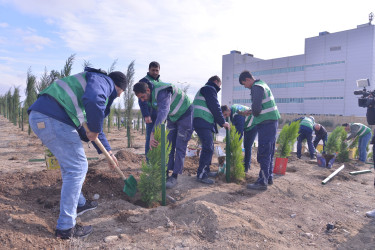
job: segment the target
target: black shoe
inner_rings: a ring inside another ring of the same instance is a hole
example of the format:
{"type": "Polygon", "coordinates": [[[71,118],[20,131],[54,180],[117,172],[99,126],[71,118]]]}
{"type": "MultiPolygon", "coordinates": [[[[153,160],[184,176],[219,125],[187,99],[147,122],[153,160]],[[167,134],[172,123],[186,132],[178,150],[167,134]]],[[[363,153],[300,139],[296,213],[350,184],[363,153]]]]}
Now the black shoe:
{"type": "Polygon", "coordinates": [[[301,159],[301,156],[297,156],[298,159],[301,159]]]}
{"type": "Polygon", "coordinates": [[[257,183],[249,184],[247,185],[247,189],[260,190],[267,190],[267,185],[258,183],[256,182],[257,183]]]}
{"type": "Polygon", "coordinates": [[[92,232],[92,226],[83,226],[76,224],[75,227],[71,228],[72,229],[62,230],[56,229],[55,234],[56,237],[63,239],[70,239],[71,237],[78,238],[84,238],[91,234],[92,232]]]}
{"type": "Polygon", "coordinates": [[[166,182],[166,188],[169,189],[170,189],[176,186],[177,184],[177,179],[173,177],[169,177],[166,182]]]}
{"type": "Polygon", "coordinates": [[[311,159],[312,160],[313,160],[317,159],[315,155],[309,158],[311,159]]]}
{"type": "Polygon", "coordinates": [[[77,216],[79,216],[83,214],[88,211],[96,209],[98,205],[98,202],[94,201],[86,200],[86,202],[83,206],[79,207],[77,207],[77,216]]]}
{"type": "Polygon", "coordinates": [[[216,177],[218,174],[218,172],[209,172],[207,173],[208,177],[216,177]]]}
{"type": "Polygon", "coordinates": [[[273,185],[273,179],[269,179],[268,181],[268,185],[273,185]]]}
{"type": "Polygon", "coordinates": [[[209,184],[210,185],[215,183],[215,181],[211,179],[207,178],[209,177],[199,178],[197,176],[197,181],[205,184],[209,184]]]}

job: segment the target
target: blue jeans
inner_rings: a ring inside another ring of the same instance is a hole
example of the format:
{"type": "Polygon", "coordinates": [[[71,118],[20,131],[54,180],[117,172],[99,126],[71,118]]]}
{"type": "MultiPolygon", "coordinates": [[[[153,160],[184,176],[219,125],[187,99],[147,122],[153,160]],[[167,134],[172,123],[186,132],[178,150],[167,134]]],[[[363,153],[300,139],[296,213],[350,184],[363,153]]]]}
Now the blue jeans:
{"type": "Polygon", "coordinates": [[[367,152],[366,148],[371,138],[371,132],[361,137],[359,137],[358,145],[359,155],[359,161],[366,162],[367,156],[367,152]]]}
{"type": "Polygon", "coordinates": [[[146,160],[147,158],[147,154],[150,148],[150,138],[151,134],[154,124],[155,123],[146,123],[146,135],[145,150],[146,160]]]}
{"type": "Polygon", "coordinates": [[[299,135],[297,139],[297,157],[300,158],[301,156],[302,141],[305,139],[307,140],[308,147],[311,159],[313,157],[315,153],[315,149],[313,144],[312,141],[312,135],[313,131],[311,129],[311,132],[306,130],[301,130],[300,128],[299,133],[299,135]]]}
{"type": "Polygon", "coordinates": [[[246,172],[250,169],[251,161],[251,153],[253,144],[258,131],[256,126],[250,130],[249,131],[245,131],[244,136],[244,142],[243,140],[245,152],[244,163],[245,170],[246,172]]]}
{"type": "Polygon", "coordinates": [[[275,148],[276,136],[278,124],[277,120],[273,121],[275,122],[271,122],[257,125],[258,133],[258,143],[259,145],[257,155],[257,160],[260,164],[260,168],[259,176],[257,182],[262,184],[267,185],[269,180],[273,178],[273,159],[275,148]]]}
{"type": "Polygon", "coordinates": [[[193,120],[193,113],[190,109],[186,111],[190,113],[175,122],[168,120],[167,123],[167,127],[169,131],[168,140],[171,144],[171,150],[169,156],[168,167],[168,171],[173,171],[173,174],[182,174],[184,164],[184,160],[186,155],[187,145],[192,136],[193,130],[192,126],[193,120]]]}
{"type": "Polygon", "coordinates": [[[41,140],[44,145],[48,147],[50,151],[54,154],[58,161],[61,169],[62,181],[60,204],[60,212],[56,228],[60,230],[66,230],[75,226],[77,214],[76,215],[77,206],[83,206],[86,201],[81,191],[84,180],[88,169],[88,165],[83,146],[77,131],[75,128],[36,111],[32,111],[29,116],[29,123],[33,131],[41,140]]]}
{"type": "Polygon", "coordinates": [[[197,172],[197,177],[200,178],[204,178],[208,177],[208,173],[210,172],[210,167],[212,159],[214,149],[213,138],[213,133],[211,129],[201,128],[195,128],[195,130],[201,142],[202,146],[202,148],[199,161],[199,166],[197,172]]]}

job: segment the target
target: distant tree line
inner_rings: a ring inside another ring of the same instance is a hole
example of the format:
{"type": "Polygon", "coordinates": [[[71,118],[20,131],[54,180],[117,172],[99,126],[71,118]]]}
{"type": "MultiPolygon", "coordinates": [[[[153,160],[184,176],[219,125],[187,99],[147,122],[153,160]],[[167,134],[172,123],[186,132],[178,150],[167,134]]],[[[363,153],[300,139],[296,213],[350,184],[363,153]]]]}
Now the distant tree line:
{"type": "MultiPolygon", "coordinates": [[[[75,54],[72,54],[66,61],[62,71],[54,70],[48,71],[46,66],[43,74],[42,74],[39,79],[32,73],[31,66],[28,70],[26,80],[25,99],[20,102],[20,87],[12,87],[4,94],[0,96],[0,115],[2,115],[16,126],[18,121],[19,127],[23,130],[24,121],[28,123],[28,117],[27,110],[36,100],[40,92],[52,84],[54,81],[71,75],[73,64],[75,60],[75,54]]],[[[124,112],[122,111],[120,102],[117,107],[112,107],[111,112],[107,119],[104,122],[103,126],[110,132],[110,129],[113,124],[114,116],[116,116],[116,123],[120,129],[122,119],[125,121],[123,126],[132,127],[133,114],[132,110],[134,105],[135,97],[132,89],[134,82],[134,76],[135,72],[134,67],[134,59],[128,66],[126,72],[122,72],[126,75],[128,86],[124,93],[124,112]]],[[[117,58],[111,65],[107,72],[108,74],[116,70],[117,58]]],[[[84,60],[83,69],[86,67],[95,67],[88,61],[84,60]]],[[[129,143],[131,142],[130,132],[128,135],[129,143]]],[[[30,135],[31,130],[29,126],[28,130],[30,135]]]]}

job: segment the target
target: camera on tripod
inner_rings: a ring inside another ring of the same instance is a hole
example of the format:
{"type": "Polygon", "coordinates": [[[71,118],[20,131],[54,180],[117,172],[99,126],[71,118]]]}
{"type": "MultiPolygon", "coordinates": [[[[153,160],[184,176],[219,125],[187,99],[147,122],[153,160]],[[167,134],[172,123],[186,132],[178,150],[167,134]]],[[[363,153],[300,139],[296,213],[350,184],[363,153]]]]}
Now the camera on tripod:
{"type": "Polygon", "coordinates": [[[357,80],[356,83],[358,88],[363,88],[362,90],[358,90],[354,91],[354,95],[361,95],[361,97],[359,97],[358,102],[359,107],[369,108],[370,107],[374,107],[375,105],[375,90],[369,91],[365,88],[367,87],[371,86],[370,85],[369,79],[359,79],[361,80],[357,80]]]}

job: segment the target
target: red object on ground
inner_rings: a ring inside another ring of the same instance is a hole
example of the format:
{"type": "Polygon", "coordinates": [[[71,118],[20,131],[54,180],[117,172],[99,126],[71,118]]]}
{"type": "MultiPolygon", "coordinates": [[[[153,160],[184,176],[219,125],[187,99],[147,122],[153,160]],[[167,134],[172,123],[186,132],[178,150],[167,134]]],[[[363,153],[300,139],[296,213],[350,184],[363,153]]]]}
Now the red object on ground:
{"type": "Polygon", "coordinates": [[[273,172],[275,174],[285,175],[287,165],[288,161],[288,158],[277,158],[276,156],[275,164],[273,172]]]}

